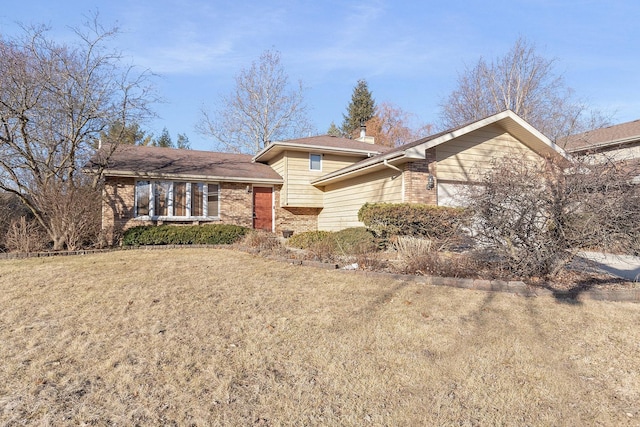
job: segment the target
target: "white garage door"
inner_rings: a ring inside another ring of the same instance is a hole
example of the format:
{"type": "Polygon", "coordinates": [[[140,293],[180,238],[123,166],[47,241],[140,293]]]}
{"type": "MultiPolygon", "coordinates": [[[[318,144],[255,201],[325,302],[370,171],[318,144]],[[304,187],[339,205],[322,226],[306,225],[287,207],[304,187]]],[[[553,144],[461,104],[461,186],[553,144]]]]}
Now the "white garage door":
{"type": "Polygon", "coordinates": [[[465,200],[465,196],[467,192],[467,184],[438,183],[437,189],[438,193],[438,206],[460,207],[466,205],[465,200]]]}

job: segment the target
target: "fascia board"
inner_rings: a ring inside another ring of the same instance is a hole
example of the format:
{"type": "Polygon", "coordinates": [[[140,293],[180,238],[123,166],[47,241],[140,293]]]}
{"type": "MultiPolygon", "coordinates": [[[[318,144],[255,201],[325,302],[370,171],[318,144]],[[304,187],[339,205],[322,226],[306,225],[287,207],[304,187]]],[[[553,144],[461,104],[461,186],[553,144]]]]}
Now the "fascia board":
{"type": "Polygon", "coordinates": [[[245,177],[234,177],[210,175],[178,174],[170,174],[147,172],[139,172],[112,170],[106,170],[103,176],[128,177],[150,179],[166,179],[183,180],[206,181],[245,183],[274,184],[281,184],[285,181],[281,179],[257,178],[245,177]]]}

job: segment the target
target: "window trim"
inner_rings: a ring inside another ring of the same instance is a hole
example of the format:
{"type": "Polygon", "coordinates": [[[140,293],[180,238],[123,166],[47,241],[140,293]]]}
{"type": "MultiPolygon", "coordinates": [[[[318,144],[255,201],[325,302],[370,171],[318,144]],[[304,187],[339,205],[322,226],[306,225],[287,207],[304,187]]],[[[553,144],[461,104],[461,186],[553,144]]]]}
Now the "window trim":
{"type": "Polygon", "coordinates": [[[309,153],[309,170],[312,171],[322,171],[322,158],[323,158],[322,154],[318,153],[309,153]],[[313,163],[312,158],[313,156],[317,156],[319,159],[319,168],[317,169],[313,168],[313,163]]]}

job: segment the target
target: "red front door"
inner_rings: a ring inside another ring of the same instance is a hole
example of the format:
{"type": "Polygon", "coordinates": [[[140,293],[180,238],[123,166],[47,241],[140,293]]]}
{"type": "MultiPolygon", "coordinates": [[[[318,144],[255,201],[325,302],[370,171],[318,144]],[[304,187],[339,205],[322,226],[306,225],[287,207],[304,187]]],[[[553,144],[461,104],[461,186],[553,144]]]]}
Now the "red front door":
{"type": "Polygon", "coordinates": [[[269,231],[272,231],[272,188],[268,187],[253,187],[253,228],[269,231]]]}

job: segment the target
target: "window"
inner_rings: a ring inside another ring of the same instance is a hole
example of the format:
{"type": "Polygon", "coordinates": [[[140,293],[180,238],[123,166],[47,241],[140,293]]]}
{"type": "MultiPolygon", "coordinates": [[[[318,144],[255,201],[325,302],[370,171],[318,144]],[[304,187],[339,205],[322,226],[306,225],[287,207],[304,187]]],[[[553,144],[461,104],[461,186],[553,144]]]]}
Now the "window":
{"type": "Polygon", "coordinates": [[[216,184],[209,184],[208,187],[207,212],[207,216],[213,216],[217,217],[219,214],[219,186],[216,184]]]}
{"type": "Polygon", "coordinates": [[[168,218],[215,217],[219,217],[219,184],[213,184],[163,181],[137,181],[135,185],[135,217],[159,217],[168,218]]]}
{"type": "Polygon", "coordinates": [[[160,181],[154,183],[154,216],[168,216],[169,214],[170,189],[171,183],[166,181],[160,181]]]}
{"type": "Polygon", "coordinates": [[[312,170],[321,171],[322,169],[321,164],[322,156],[319,154],[310,154],[309,157],[309,169],[312,170]]]}
{"type": "Polygon", "coordinates": [[[150,201],[150,181],[137,181],[135,189],[135,216],[145,216],[149,215],[150,201]]]}
{"type": "Polygon", "coordinates": [[[200,183],[191,183],[191,216],[204,216],[203,206],[204,188],[204,184],[200,183]]]}
{"type": "Polygon", "coordinates": [[[187,183],[181,182],[176,182],[173,186],[174,202],[173,204],[174,210],[173,216],[187,216],[187,183]]]}

